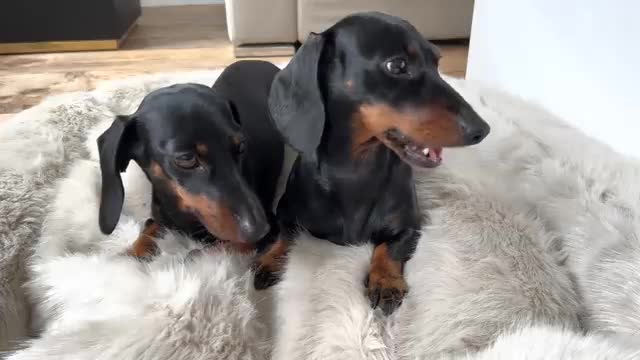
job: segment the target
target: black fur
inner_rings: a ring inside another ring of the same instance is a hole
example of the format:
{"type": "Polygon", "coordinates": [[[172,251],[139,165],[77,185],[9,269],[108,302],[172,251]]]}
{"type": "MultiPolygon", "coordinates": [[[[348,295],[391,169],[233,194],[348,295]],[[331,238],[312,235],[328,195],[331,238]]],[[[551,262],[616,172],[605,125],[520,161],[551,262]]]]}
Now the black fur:
{"type": "MultiPolygon", "coordinates": [[[[478,143],[489,133],[489,127],[473,110],[439,75],[437,69],[439,55],[435,47],[427,41],[408,23],[400,19],[379,13],[366,13],[349,16],[321,34],[311,34],[287,67],[276,76],[270,93],[269,106],[274,122],[289,144],[301,153],[290,174],[286,191],[278,206],[277,212],[283,234],[294,234],[299,224],[313,235],[341,245],[353,245],[371,241],[377,245],[386,244],[391,258],[403,264],[410,258],[416,247],[422,220],[416,197],[411,166],[390,149],[375,139],[364,157],[353,156],[354,116],[362,105],[384,105],[400,111],[420,106],[437,106],[455,118],[461,141],[441,146],[463,146],[478,143]],[[385,71],[386,61],[395,57],[408,58],[409,76],[393,76],[385,71]],[[412,46],[415,53],[407,54],[412,46]]],[[[379,305],[389,314],[402,302],[401,298],[379,301],[381,294],[370,294],[373,306],[379,305]]]]}
{"type": "Polygon", "coordinates": [[[225,69],[212,88],[196,84],[179,84],[156,90],[145,97],[137,111],[129,116],[117,116],[110,128],[98,138],[102,175],[102,189],[99,219],[101,231],[111,233],[117,224],[124,201],[124,192],[120,175],[127,167],[128,161],[133,160],[143,169],[153,186],[152,211],[154,220],[164,227],[181,231],[201,240],[225,240],[205,226],[206,222],[195,214],[179,207],[181,199],[176,193],[175,186],[179,186],[190,194],[203,197],[209,202],[225,205],[239,230],[239,238],[248,245],[255,246],[257,242],[271,241],[277,230],[273,209],[274,197],[282,166],[284,144],[269,118],[267,104],[268,93],[273,79],[279,69],[270,63],[261,61],[239,61],[225,69]],[[185,159],[192,157],[197,158],[197,165],[190,169],[178,166],[177,158],[185,159]],[[207,151],[200,154],[197,146],[207,151]],[[158,177],[158,167],[163,175],[158,177]]]}

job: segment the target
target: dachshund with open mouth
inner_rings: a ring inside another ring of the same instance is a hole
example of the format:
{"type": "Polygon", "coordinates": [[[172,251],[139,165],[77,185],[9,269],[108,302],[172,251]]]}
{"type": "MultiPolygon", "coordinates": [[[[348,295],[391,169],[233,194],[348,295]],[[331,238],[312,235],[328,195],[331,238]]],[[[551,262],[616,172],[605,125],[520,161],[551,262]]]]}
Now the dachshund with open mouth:
{"type": "Polygon", "coordinates": [[[314,236],[341,245],[354,245],[369,241],[374,245],[369,272],[365,280],[366,292],[373,308],[380,307],[386,315],[392,313],[401,303],[408,290],[404,277],[404,266],[414,253],[423,221],[416,197],[412,167],[432,168],[442,164],[443,148],[478,144],[488,135],[490,128],[460,95],[440,77],[438,70],[439,54],[437,49],[422,37],[414,27],[402,19],[379,13],[360,13],[346,17],[324,32],[310,35],[287,66],[275,78],[270,90],[269,109],[274,123],[285,139],[299,154],[290,174],[286,190],[277,208],[282,238],[291,240],[299,225],[314,236]]]}
{"type": "Polygon", "coordinates": [[[158,249],[154,239],[164,229],[176,230],[204,242],[224,242],[234,248],[244,251],[258,250],[256,288],[264,288],[274,282],[271,274],[278,265],[283,248],[276,246],[278,227],[273,211],[275,194],[283,163],[284,143],[269,117],[267,102],[269,90],[273,79],[280,69],[270,63],[262,61],[239,61],[226,68],[216,81],[212,88],[197,84],[179,84],[157,90],[146,96],[135,113],[128,116],[118,116],[98,140],[102,180],[102,188],[99,212],[99,224],[102,232],[108,234],[113,231],[119,219],[124,199],[124,191],[120,173],[124,171],[132,159],[142,168],[152,185],[152,220],[147,221],[143,232],[130,250],[130,254],[142,258],[154,255],[158,249]]]}

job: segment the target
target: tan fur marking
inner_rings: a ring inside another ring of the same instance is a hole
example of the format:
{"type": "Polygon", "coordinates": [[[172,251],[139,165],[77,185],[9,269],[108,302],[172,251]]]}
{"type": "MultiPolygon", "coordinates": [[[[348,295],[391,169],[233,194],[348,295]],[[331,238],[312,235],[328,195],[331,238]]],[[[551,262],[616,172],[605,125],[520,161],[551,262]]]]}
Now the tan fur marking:
{"type": "Polygon", "coordinates": [[[143,231],[136,240],[129,251],[129,255],[136,257],[146,258],[154,256],[158,253],[158,247],[154,239],[157,237],[160,230],[160,226],[156,222],[151,222],[143,231]]]}
{"type": "Polygon", "coordinates": [[[368,129],[360,119],[359,117],[355,117],[352,122],[352,139],[351,143],[352,147],[352,154],[354,158],[361,158],[366,156],[369,152],[371,150],[381,143],[380,142],[374,133],[368,129]]]}
{"type": "Polygon", "coordinates": [[[154,177],[164,180],[171,191],[175,194],[179,208],[184,211],[189,212],[196,215],[209,232],[220,239],[235,242],[244,242],[241,236],[239,225],[230,208],[201,194],[194,194],[188,191],[175,181],[169,178],[159,164],[152,162],[149,169],[154,177]]]}
{"type": "Polygon", "coordinates": [[[270,272],[278,272],[282,269],[286,255],[288,251],[288,242],[282,239],[278,239],[262,254],[257,259],[256,264],[258,269],[265,269],[270,272]]]}
{"type": "Polygon", "coordinates": [[[378,137],[380,141],[385,142],[384,132],[394,128],[411,138],[411,140],[423,146],[442,147],[462,145],[463,141],[461,132],[456,120],[456,115],[447,110],[443,106],[435,105],[428,106],[410,111],[399,111],[387,105],[381,104],[379,105],[365,105],[361,106],[355,118],[361,122],[371,135],[378,137]]]}
{"type": "Polygon", "coordinates": [[[206,144],[198,143],[200,144],[196,144],[196,150],[199,156],[205,156],[207,155],[209,150],[207,145],[206,144]]]}
{"type": "Polygon", "coordinates": [[[158,163],[152,161],[149,168],[151,173],[154,177],[161,178],[167,178],[167,176],[163,169],[162,168],[158,163]]]}
{"type": "Polygon", "coordinates": [[[397,289],[402,293],[406,293],[408,290],[408,286],[406,283],[402,273],[402,263],[391,258],[387,244],[383,243],[375,248],[372,256],[369,274],[369,288],[397,289]]]}
{"type": "Polygon", "coordinates": [[[228,207],[201,194],[194,194],[189,192],[178,184],[172,181],[178,200],[178,207],[182,210],[194,213],[205,226],[209,232],[220,239],[235,242],[242,242],[246,240],[241,238],[239,226],[232,212],[228,207]]]}

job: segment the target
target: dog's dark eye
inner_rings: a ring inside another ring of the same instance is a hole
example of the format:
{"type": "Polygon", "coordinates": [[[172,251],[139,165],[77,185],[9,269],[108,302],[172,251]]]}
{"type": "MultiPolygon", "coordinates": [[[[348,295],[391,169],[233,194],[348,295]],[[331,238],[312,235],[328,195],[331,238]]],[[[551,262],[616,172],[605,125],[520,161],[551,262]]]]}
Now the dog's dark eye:
{"type": "Polygon", "coordinates": [[[407,73],[407,63],[406,59],[402,58],[397,58],[389,60],[385,64],[385,69],[390,73],[394,75],[398,75],[407,73]]]}
{"type": "Polygon", "coordinates": [[[187,154],[183,154],[176,157],[174,161],[177,166],[184,169],[191,169],[195,168],[199,165],[196,157],[195,154],[189,153],[187,154]]]}

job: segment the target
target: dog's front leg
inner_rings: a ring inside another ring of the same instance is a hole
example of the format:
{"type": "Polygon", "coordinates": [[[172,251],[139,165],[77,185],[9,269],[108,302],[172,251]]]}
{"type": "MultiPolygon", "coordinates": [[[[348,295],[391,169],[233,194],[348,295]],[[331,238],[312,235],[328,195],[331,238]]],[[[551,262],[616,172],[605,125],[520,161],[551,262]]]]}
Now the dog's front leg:
{"type": "Polygon", "coordinates": [[[271,228],[268,234],[258,243],[257,250],[257,257],[253,265],[255,274],[254,281],[254,287],[258,290],[266,289],[277,283],[280,279],[286,259],[291,238],[289,231],[282,231],[274,215],[272,214],[267,214],[271,228]]]}
{"type": "Polygon", "coordinates": [[[380,234],[373,239],[374,243],[378,245],[374,248],[369,272],[365,281],[365,285],[367,289],[367,295],[371,303],[372,308],[380,307],[385,315],[393,313],[402,303],[404,297],[409,289],[404,277],[404,264],[410,259],[414,252],[419,238],[419,231],[412,229],[406,229],[394,234],[380,234]],[[386,237],[383,239],[376,239],[383,236],[386,237]]]}
{"type": "Polygon", "coordinates": [[[160,225],[152,219],[148,219],[145,223],[144,228],[128,252],[128,255],[147,260],[159,253],[159,249],[154,239],[157,237],[160,231],[160,225]]]}

